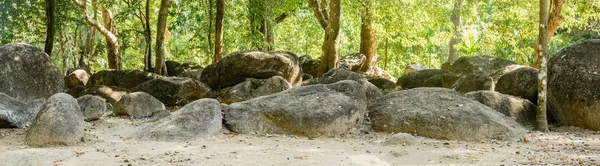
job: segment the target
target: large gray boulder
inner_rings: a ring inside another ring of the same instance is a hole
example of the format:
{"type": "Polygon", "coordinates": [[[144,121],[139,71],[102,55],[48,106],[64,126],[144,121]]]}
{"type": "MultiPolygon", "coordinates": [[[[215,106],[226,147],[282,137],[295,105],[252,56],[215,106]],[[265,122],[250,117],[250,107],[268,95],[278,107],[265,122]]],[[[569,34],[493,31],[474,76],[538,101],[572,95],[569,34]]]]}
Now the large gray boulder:
{"type": "Polygon", "coordinates": [[[190,141],[214,135],[220,132],[222,125],[222,116],[220,104],[216,99],[200,99],[184,106],[167,117],[163,118],[136,132],[130,137],[141,140],[166,141],[190,141]]]}
{"type": "Polygon", "coordinates": [[[462,89],[460,93],[467,93],[471,91],[484,90],[493,90],[494,84],[493,75],[499,70],[509,66],[516,64],[511,61],[498,58],[491,56],[473,56],[471,57],[462,57],[450,64],[443,65],[442,69],[446,71],[443,75],[442,80],[442,87],[447,88],[451,88],[455,89],[458,87],[462,89]],[[471,79],[465,78],[468,77],[479,79],[476,82],[471,79]],[[489,83],[493,84],[489,86],[485,85],[476,85],[479,84],[487,84],[489,83]],[[466,81],[471,81],[467,83],[463,83],[466,81]],[[471,87],[464,87],[466,86],[473,86],[471,87]]]}
{"type": "Polygon", "coordinates": [[[219,96],[219,100],[223,103],[228,104],[244,101],[257,97],[264,96],[276,93],[292,88],[292,85],[287,82],[284,77],[275,76],[268,79],[253,79],[251,78],[246,81],[239,84],[233,87],[228,89],[226,92],[219,96]]]}
{"type": "Polygon", "coordinates": [[[26,102],[41,98],[47,98],[56,93],[63,92],[65,88],[63,77],[58,68],[53,63],[47,54],[36,47],[30,45],[18,43],[3,45],[0,49],[0,93],[4,93],[21,101],[26,102]]]}
{"type": "Polygon", "coordinates": [[[34,147],[43,147],[61,145],[73,145],[81,141],[82,135],[83,137],[85,123],[83,115],[77,102],[74,98],[67,94],[63,93],[58,93],[49,98],[41,111],[40,111],[32,125],[26,132],[25,140],[28,145],[34,147]]]}
{"type": "Polygon", "coordinates": [[[520,97],[529,100],[534,103],[537,103],[538,89],[538,70],[534,68],[528,67],[521,67],[505,74],[501,77],[499,79],[496,84],[495,90],[501,93],[520,97]]]}
{"type": "Polygon", "coordinates": [[[99,86],[97,85],[112,86],[128,89],[132,88],[147,81],[155,79],[163,77],[162,76],[152,73],[135,70],[104,70],[94,74],[90,77],[88,82],[86,86],[90,87],[99,86]]]}
{"type": "Polygon", "coordinates": [[[100,98],[96,96],[89,95],[85,95],[78,98],[77,97],[77,101],[83,114],[85,122],[86,121],[91,121],[96,120],[103,116],[107,111],[106,105],[104,101],[100,98]]]}
{"type": "Polygon", "coordinates": [[[179,75],[177,76],[181,77],[192,78],[192,79],[200,81],[201,79],[202,73],[204,69],[202,68],[197,69],[187,70],[183,72],[179,75]]]}
{"type": "Polygon", "coordinates": [[[423,69],[425,70],[421,70],[410,72],[411,73],[406,73],[401,77],[400,77],[396,83],[404,89],[411,89],[421,87],[441,87],[441,77],[435,77],[444,74],[444,70],[436,69],[423,69]]]}
{"type": "Polygon", "coordinates": [[[299,86],[302,82],[302,72],[295,54],[288,52],[272,52],[250,51],[246,51],[242,52],[236,52],[228,55],[219,61],[206,67],[202,72],[201,81],[214,89],[220,89],[226,87],[232,86],[245,81],[248,78],[267,79],[276,76],[281,76],[294,86],[299,86]]]}
{"type": "Polygon", "coordinates": [[[328,84],[336,83],[337,82],[347,80],[351,80],[359,82],[362,86],[363,91],[366,95],[368,102],[372,102],[383,95],[382,91],[377,87],[368,81],[365,75],[342,69],[338,68],[336,69],[332,69],[326,73],[321,77],[308,81],[305,85],[328,84]]]}
{"type": "Polygon", "coordinates": [[[465,97],[472,99],[481,103],[505,115],[513,118],[519,123],[524,126],[530,126],[535,124],[536,112],[536,105],[529,101],[529,100],[507,95],[492,91],[477,91],[464,94],[465,97]]]}
{"type": "Polygon", "coordinates": [[[581,43],[570,46],[559,51],[555,56],[551,58],[548,64],[548,91],[547,95],[549,103],[549,110],[552,116],[561,124],[574,126],[594,130],[600,130],[600,40],[597,39],[593,40],[588,40],[581,43]]]}
{"type": "Polygon", "coordinates": [[[211,88],[199,81],[194,80],[190,78],[178,77],[164,77],[148,81],[130,89],[130,91],[135,92],[145,92],[153,96],[159,100],[163,103],[168,106],[184,105],[190,102],[203,98],[209,98],[214,97],[211,88]]]}
{"type": "Polygon", "coordinates": [[[318,137],[322,136],[329,137],[348,133],[352,129],[364,127],[363,123],[366,113],[366,98],[361,85],[355,81],[346,80],[331,84],[324,85],[324,84],[298,87],[276,94],[255,98],[247,101],[235,103],[228,106],[223,107],[225,118],[225,125],[229,130],[240,133],[252,134],[256,133],[263,134],[291,134],[312,137],[318,137]]]}
{"type": "Polygon", "coordinates": [[[39,99],[26,103],[22,103],[22,102],[7,95],[0,92],[0,128],[23,128],[29,126],[33,121],[38,113],[41,109],[41,106],[45,103],[45,99],[39,99]]]}
{"type": "Polygon", "coordinates": [[[158,100],[152,96],[144,92],[133,92],[135,93],[130,93],[123,96],[120,101],[116,105],[114,111],[115,115],[120,115],[138,117],[146,117],[150,116],[155,113],[161,111],[166,111],[165,105],[158,100]]]}
{"type": "Polygon", "coordinates": [[[442,88],[416,88],[392,93],[382,97],[376,102],[369,105],[369,114],[372,124],[373,130],[382,132],[395,133],[402,132],[413,133],[426,137],[438,139],[469,141],[475,141],[495,139],[502,140],[508,140],[519,139],[526,135],[525,129],[512,119],[478,102],[462,96],[454,90],[442,88]]]}

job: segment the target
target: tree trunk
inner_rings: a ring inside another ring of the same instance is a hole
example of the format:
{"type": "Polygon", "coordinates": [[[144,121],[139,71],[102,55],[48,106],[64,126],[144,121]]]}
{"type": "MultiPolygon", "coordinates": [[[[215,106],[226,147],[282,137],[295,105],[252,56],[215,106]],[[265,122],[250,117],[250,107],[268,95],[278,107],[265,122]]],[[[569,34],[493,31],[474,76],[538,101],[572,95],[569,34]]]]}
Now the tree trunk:
{"type": "Polygon", "coordinates": [[[152,64],[152,34],[150,24],[150,0],[146,0],[145,8],[144,25],[144,31],[146,46],[145,51],[144,66],[144,70],[147,71],[151,71],[153,67],[152,64]]]}
{"type": "Polygon", "coordinates": [[[155,73],[162,75],[167,75],[167,71],[165,63],[165,48],[164,44],[166,27],[166,23],[168,15],[169,1],[171,0],[161,0],[161,5],[159,11],[157,30],[157,34],[156,47],[157,45],[156,54],[156,65],[154,69],[155,73]]]}
{"type": "Polygon", "coordinates": [[[223,34],[223,30],[224,10],[224,0],[217,0],[217,5],[216,20],[216,24],[215,35],[216,33],[215,42],[214,59],[213,63],[215,63],[221,59],[222,58],[222,54],[223,34]]]}
{"type": "MultiPolygon", "coordinates": [[[[208,41],[208,54],[215,54],[216,56],[216,53],[212,52],[213,50],[213,38],[212,40],[213,32],[213,0],[208,0],[208,18],[209,22],[208,27],[209,30],[208,31],[207,37],[208,41]]],[[[218,60],[212,60],[216,62],[218,60]]],[[[216,0],[218,1],[220,0],[216,0]]],[[[218,6],[216,7],[218,8],[218,6]]],[[[217,10],[218,13],[218,9],[217,10]]]]}
{"type": "Polygon", "coordinates": [[[548,31],[548,17],[549,0],[540,0],[540,7],[539,30],[539,38],[540,44],[536,46],[539,47],[539,55],[541,59],[541,68],[539,71],[538,94],[538,104],[536,120],[536,130],[545,132],[548,131],[548,127],[546,114],[547,110],[546,94],[547,90],[547,67],[546,63],[547,59],[548,31]]]}
{"type": "MultiPolygon", "coordinates": [[[[105,36],[106,40],[107,49],[107,53],[109,68],[111,69],[122,70],[122,65],[120,51],[120,46],[118,42],[112,42],[109,36],[105,36]]],[[[115,35],[115,37],[118,37],[118,33],[115,21],[111,11],[103,7],[102,9],[102,13],[104,24],[108,29],[111,33],[115,35]]]]}
{"type": "Polygon", "coordinates": [[[88,13],[86,5],[87,1],[72,0],[72,2],[80,8],[83,15],[83,19],[87,22],[86,23],[93,27],[97,30],[105,37],[107,44],[107,51],[108,55],[107,55],[109,63],[109,68],[118,70],[122,70],[121,57],[120,52],[120,48],[118,40],[117,28],[113,16],[111,12],[105,8],[102,9],[104,22],[105,24],[104,26],[99,23],[96,17],[96,12],[97,0],[92,0],[92,5],[94,9],[94,18],[90,19],[87,14],[88,13]]]}
{"type": "Polygon", "coordinates": [[[54,0],[45,0],[46,4],[45,9],[47,21],[46,32],[45,48],[44,51],[50,56],[52,55],[53,45],[55,30],[54,25],[55,27],[55,20],[54,16],[55,4],[54,0]]]}
{"type": "Polygon", "coordinates": [[[340,32],[342,20],[342,13],[341,0],[330,0],[329,7],[329,13],[323,15],[327,16],[327,25],[325,29],[324,41],[322,47],[322,51],[321,60],[317,76],[321,76],[328,71],[334,68],[338,68],[338,52],[339,46],[340,32]]]}
{"type": "Polygon", "coordinates": [[[462,38],[462,19],[461,12],[463,4],[463,0],[457,0],[454,5],[453,14],[452,12],[451,20],[454,26],[454,37],[450,40],[449,47],[449,55],[447,61],[451,63],[458,59],[459,56],[458,51],[455,47],[456,47],[456,45],[460,43],[462,38]]]}
{"type": "Polygon", "coordinates": [[[361,0],[364,10],[361,16],[361,22],[362,20],[361,29],[360,52],[366,56],[366,60],[360,68],[360,72],[374,73],[377,68],[377,41],[376,34],[373,22],[373,15],[374,11],[373,4],[373,0],[361,0]]]}
{"type": "MultiPolygon", "coordinates": [[[[548,29],[546,43],[549,43],[555,32],[557,31],[561,24],[564,20],[562,16],[562,8],[564,4],[565,0],[552,0],[550,5],[551,9],[551,13],[549,14],[548,25],[548,29]]],[[[532,66],[535,68],[540,69],[541,65],[539,50],[538,44],[539,46],[540,42],[539,39],[536,43],[535,51],[534,62],[532,66]]]]}

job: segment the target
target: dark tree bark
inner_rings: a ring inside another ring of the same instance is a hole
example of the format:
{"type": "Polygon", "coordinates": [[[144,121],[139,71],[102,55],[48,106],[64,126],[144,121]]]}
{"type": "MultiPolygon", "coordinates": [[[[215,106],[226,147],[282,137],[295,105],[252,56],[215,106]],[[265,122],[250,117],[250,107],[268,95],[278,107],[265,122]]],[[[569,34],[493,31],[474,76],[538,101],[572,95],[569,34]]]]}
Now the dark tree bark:
{"type": "Polygon", "coordinates": [[[54,0],[45,0],[46,4],[45,9],[47,21],[46,32],[45,48],[44,51],[45,52],[50,56],[52,55],[53,45],[55,30],[55,18],[54,16],[55,4],[54,0]]]}
{"type": "Polygon", "coordinates": [[[224,0],[217,0],[216,22],[215,33],[216,34],[215,41],[214,59],[213,63],[215,63],[221,59],[222,58],[222,54],[223,34],[223,30],[224,10],[224,0]]]}
{"type": "MultiPolygon", "coordinates": [[[[550,10],[551,12],[549,15],[548,25],[548,29],[546,43],[549,43],[551,39],[554,35],[558,29],[561,24],[564,20],[562,16],[562,8],[564,4],[565,0],[551,0],[550,10]]],[[[536,43],[535,52],[534,63],[532,66],[535,68],[540,69],[541,65],[539,50],[538,44],[539,45],[540,43],[539,39],[536,43]]]]}
{"type": "Polygon", "coordinates": [[[310,8],[313,8],[314,14],[321,26],[325,31],[324,39],[322,47],[322,54],[320,60],[321,60],[317,76],[321,76],[325,73],[331,69],[338,67],[338,54],[340,33],[342,18],[342,13],[341,0],[330,0],[328,5],[326,0],[321,0],[319,4],[316,0],[308,0],[310,8]],[[327,11],[326,7],[329,6],[329,14],[327,11]]]}
{"type": "Polygon", "coordinates": [[[152,34],[150,24],[150,8],[151,2],[150,0],[146,0],[145,8],[144,21],[144,31],[146,44],[144,61],[145,71],[149,71],[153,69],[152,62],[152,34]]]}
{"type": "Polygon", "coordinates": [[[168,15],[168,11],[170,0],[161,0],[161,5],[159,11],[157,29],[157,34],[156,47],[157,45],[156,54],[156,65],[154,69],[155,73],[162,75],[167,75],[167,69],[165,63],[165,49],[164,44],[166,28],[166,23],[168,15]]]}
{"type": "Polygon", "coordinates": [[[539,29],[539,38],[540,44],[535,47],[539,47],[539,55],[541,59],[541,68],[539,71],[538,96],[538,104],[536,120],[536,130],[545,132],[548,131],[548,127],[547,118],[546,114],[547,110],[546,94],[547,90],[547,65],[546,65],[548,37],[548,17],[549,0],[540,0],[540,6],[539,29]]]}
{"type": "Polygon", "coordinates": [[[454,47],[461,42],[462,36],[462,16],[461,12],[463,4],[463,0],[457,0],[454,5],[453,14],[452,12],[451,20],[454,26],[454,37],[450,40],[449,47],[449,51],[448,62],[453,62],[459,58],[458,50],[454,47]]]}
{"type": "Polygon", "coordinates": [[[361,35],[360,48],[360,52],[366,56],[366,60],[360,68],[360,72],[374,73],[377,69],[377,39],[375,30],[374,25],[373,15],[374,11],[373,4],[373,0],[361,0],[364,9],[361,15],[361,35]]]}
{"type": "MultiPolygon", "coordinates": [[[[213,50],[213,41],[212,36],[214,35],[213,26],[213,0],[208,0],[209,5],[208,6],[208,13],[209,19],[208,17],[209,22],[208,27],[209,30],[207,35],[208,43],[208,53],[211,54],[213,50]]],[[[214,61],[216,61],[215,59],[214,61]]],[[[218,6],[217,7],[218,9],[218,6]]],[[[215,54],[216,56],[216,53],[215,54]]]]}

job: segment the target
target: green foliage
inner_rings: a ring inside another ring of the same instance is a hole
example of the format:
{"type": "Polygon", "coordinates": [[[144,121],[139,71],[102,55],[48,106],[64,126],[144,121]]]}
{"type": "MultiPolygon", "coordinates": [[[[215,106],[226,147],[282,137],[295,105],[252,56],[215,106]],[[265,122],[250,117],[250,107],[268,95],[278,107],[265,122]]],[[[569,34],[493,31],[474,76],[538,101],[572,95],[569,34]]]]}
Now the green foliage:
{"type": "MultiPolygon", "coordinates": [[[[381,68],[388,61],[386,70],[397,76],[401,75],[405,66],[411,64],[421,64],[429,68],[438,68],[445,62],[448,55],[449,43],[454,33],[451,17],[455,1],[431,0],[372,0],[378,43],[378,63],[381,68]],[[389,50],[387,61],[385,57],[385,50],[389,50]]],[[[460,56],[491,55],[515,61],[522,64],[530,64],[533,60],[532,56],[537,36],[538,2],[521,0],[487,0],[483,1],[465,0],[461,13],[463,22],[463,39],[457,46],[460,56]]],[[[306,0],[226,0],[225,5],[224,36],[223,50],[225,55],[237,51],[255,49],[254,44],[263,42],[262,33],[252,33],[255,29],[249,20],[251,15],[273,22],[276,17],[283,13],[289,15],[283,22],[274,25],[275,49],[293,52],[299,55],[309,55],[316,59],[320,56],[324,33],[306,0]]],[[[212,34],[214,39],[214,30],[209,28],[209,20],[215,17],[214,0],[213,6],[209,6],[209,0],[172,0],[167,25],[169,36],[166,41],[167,60],[198,63],[204,66],[212,62],[213,51],[209,45],[208,36],[212,34]],[[208,11],[212,7],[212,18],[208,11]]],[[[0,45],[15,42],[25,42],[41,48],[44,44],[45,30],[44,0],[1,0],[0,8],[0,45]]],[[[144,9],[145,0],[99,0],[100,4],[113,11],[117,24],[123,57],[124,69],[142,69],[145,44],[142,22],[138,17],[144,9]]],[[[600,38],[600,1],[592,0],[567,0],[563,9],[564,22],[549,45],[550,56],[562,48],[585,39],[600,38]]],[[[79,47],[81,37],[87,35],[89,26],[81,20],[82,14],[70,0],[56,0],[57,35],[64,33],[66,38],[64,53],[60,50],[61,43],[56,35],[55,49],[51,56],[57,65],[72,67],[81,51],[79,47]],[[62,64],[62,55],[67,59],[67,63],[62,64]]],[[[358,52],[360,47],[360,32],[362,4],[366,0],[343,0],[343,22],[340,41],[340,56],[358,52]]],[[[96,37],[96,49],[99,53],[97,58],[90,60],[92,69],[96,71],[107,68],[104,39],[99,33],[96,37]]],[[[152,37],[156,39],[156,15],[160,1],[151,1],[151,19],[152,37]]]]}

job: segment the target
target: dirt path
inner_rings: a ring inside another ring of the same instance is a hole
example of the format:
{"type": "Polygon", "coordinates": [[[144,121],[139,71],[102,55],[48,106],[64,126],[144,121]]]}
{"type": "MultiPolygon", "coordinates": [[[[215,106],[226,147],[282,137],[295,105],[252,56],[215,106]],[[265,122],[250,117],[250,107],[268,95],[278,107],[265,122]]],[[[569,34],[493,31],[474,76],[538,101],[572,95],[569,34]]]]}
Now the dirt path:
{"type": "Polygon", "coordinates": [[[222,134],[202,140],[187,142],[152,142],[129,140],[128,135],[147,124],[142,121],[111,117],[100,120],[87,128],[87,140],[78,146],[47,148],[32,148],[24,145],[24,129],[0,129],[0,160],[6,165],[152,165],[317,165],[492,165],[539,164],[565,164],[600,165],[600,133],[572,128],[559,128],[549,133],[532,133],[531,138],[524,142],[481,142],[477,143],[437,140],[417,137],[420,143],[408,146],[402,145],[389,146],[382,143],[391,135],[380,133],[371,133],[350,138],[322,138],[310,139],[302,137],[279,135],[239,135],[223,130],[222,134]]]}

